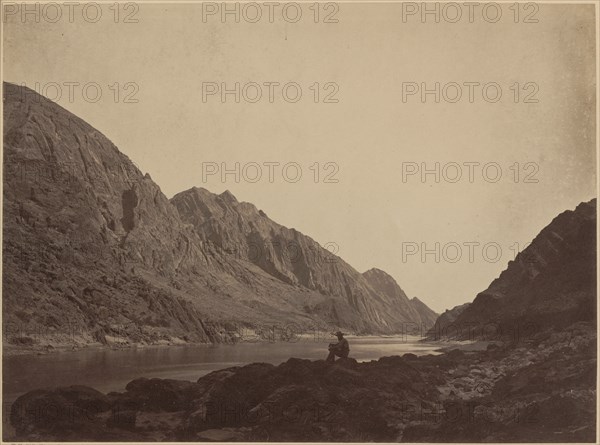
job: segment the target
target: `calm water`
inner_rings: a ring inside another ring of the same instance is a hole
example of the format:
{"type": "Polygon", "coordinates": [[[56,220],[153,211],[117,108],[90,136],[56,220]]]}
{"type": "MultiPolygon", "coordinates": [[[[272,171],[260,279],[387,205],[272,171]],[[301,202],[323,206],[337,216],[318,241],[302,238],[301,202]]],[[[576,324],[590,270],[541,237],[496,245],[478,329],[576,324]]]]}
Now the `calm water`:
{"type": "MultiPolygon", "coordinates": [[[[233,345],[163,346],[117,350],[95,349],[39,355],[28,355],[5,357],[3,363],[3,393],[4,403],[10,403],[23,393],[39,388],[74,385],[87,385],[104,392],[124,390],[127,383],[138,377],[177,379],[195,381],[201,376],[218,369],[256,362],[281,363],[292,357],[311,359],[324,359],[327,355],[327,342],[306,338],[293,342],[276,342],[240,343],[233,345]]],[[[419,338],[379,337],[350,337],[351,356],[359,361],[375,360],[383,356],[400,355],[409,352],[419,355],[434,353],[441,346],[438,342],[429,344],[418,342],[419,338]]]]}

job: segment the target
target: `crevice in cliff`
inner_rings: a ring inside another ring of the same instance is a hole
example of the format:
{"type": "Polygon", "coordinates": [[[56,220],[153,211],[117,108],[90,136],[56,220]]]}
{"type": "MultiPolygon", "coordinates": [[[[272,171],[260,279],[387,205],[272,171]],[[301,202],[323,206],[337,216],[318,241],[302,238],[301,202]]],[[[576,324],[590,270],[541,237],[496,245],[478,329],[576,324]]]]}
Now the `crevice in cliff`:
{"type": "Polygon", "coordinates": [[[121,219],[121,223],[125,231],[129,232],[135,228],[135,217],[134,210],[138,204],[138,199],[137,195],[133,189],[127,189],[122,194],[122,204],[123,216],[121,219]]]}

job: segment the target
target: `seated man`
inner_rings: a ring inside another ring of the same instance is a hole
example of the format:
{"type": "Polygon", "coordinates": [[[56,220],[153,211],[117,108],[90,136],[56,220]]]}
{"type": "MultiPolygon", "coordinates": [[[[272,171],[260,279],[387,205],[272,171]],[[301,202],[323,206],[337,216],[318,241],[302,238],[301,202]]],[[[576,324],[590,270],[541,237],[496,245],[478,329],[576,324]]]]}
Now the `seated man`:
{"type": "Polygon", "coordinates": [[[333,344],[329,344],[329,354],[326,360],[328,362],[334,362],[336,356],[343,358],[347,358],[349,354],[349,345],[348,341],[344,338],[344,334],[339,331],[335,334],[338,339],[338,343],[333,344]]]}

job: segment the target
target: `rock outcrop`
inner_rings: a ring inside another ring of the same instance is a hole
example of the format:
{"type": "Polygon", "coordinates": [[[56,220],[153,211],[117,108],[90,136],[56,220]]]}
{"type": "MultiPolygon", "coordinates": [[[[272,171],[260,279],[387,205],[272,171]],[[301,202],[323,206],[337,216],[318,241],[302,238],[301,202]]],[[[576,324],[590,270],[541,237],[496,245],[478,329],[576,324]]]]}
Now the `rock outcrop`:
{"type": "Polygon", "coordinates": [[[577,321],[596,321],[596,229],[596,199],[577,205],[576,210],[563,212],[538,234],[528,247],[521,252],[486,290],[478,294],[471,304],[453,309],[450,314],[442,314],[436,323],[436,331],[430,335],[437,336],[442,332],[442,336],[478,340],[490,340],[529,337],[537,332],[550,328],[561,329],[577,321]]]}

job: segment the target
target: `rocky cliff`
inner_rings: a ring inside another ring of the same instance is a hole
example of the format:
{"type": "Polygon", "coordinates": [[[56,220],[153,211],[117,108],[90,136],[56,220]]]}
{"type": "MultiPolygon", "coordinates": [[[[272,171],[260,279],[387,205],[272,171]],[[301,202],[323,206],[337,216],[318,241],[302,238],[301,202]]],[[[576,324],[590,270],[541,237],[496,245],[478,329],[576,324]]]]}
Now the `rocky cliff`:
{"type": "MultiPolygon", "coordinates": [[[[379,286],[374,269],[364,274],[358,273],[354,268],[309,237],[295,230],[280,225],[268,218],[266,214],[250,203],[240,202],[228,191],[218,196],[204,189],[196,187],[173,196],[171,201],[177,208],[183,221],[192,225],[205,239],[229,254],[253,263],[267,273],[287,284],[309,289],[332,298],[338,313],[341,301],[347,302],[352,309],[360,313],[366,320],[398,330],[407,322],[430,323],[434,313],[422,303],[411,302],[393,279],[383,271],[377,271],[393,283],[397,289],[392,291],[385,286],[379,286]],[[422,321],[421,310],[424,316],[422,321]]],[[[354,329],[363,330],[362,326],[356,325],[354,329]]]]}
{"type": "Polygon", "coordinates": [[[389,298],[376,292],[356,270],[303,234],[276,224],[250,204],[238,202],[229,192],[218,196],[201,189],[192,189],[168,200],[148,174],[144,175],[114,144],[97,130],[58,105],[28,89],[4,83],[4,172],[3,317],[7,344],[51,347],[64,344],[115,343],[208,342],[233,337],[238,326],[253,327],[275,323],[292,325],[295,330],[338,327],[361,333],[389,333],[400,330],[402,322],[412,316],[398,311],[389,298]]]}
{"type": "MultiPolygon", "coordinates": [[[[202,323],[210,312],[227,314],[228,307],[216,295],[227,295],[224,276],[248,273],[247,268],[232,261],[224,261],[220,254],[203,245],[197,234],[182,223],[176,210],[148,175],[144,175],[103,135],[86,123],[54,103],[24,88],[4,83],[4,251],[3,312],[8,339],[28,343],[76,343],[117,341],[156,342],[177,339],[181,341],[206,341],[210,338],[202,323]],[[209,298],[211,306],[202,305],[209,298]]],[[[231,293],[241,294],[240,286],[232,286],[231,293]]]]}
{"type": "Polygon", "coordinates": [[[454,313],[460,310],[459,314],[442,314],[436,323],[437,337],[445,327],[452,326],[442,336],[490,340],[501,338],[518,339],[548,328],[560,329],[579,321],[596,321],[596,198],[588,202],[579,204],[575,210],[563,212],[538,234],[528,247],[521,252],[486,290],[478,294],[470,305],[452,309],[454,313]]]}

